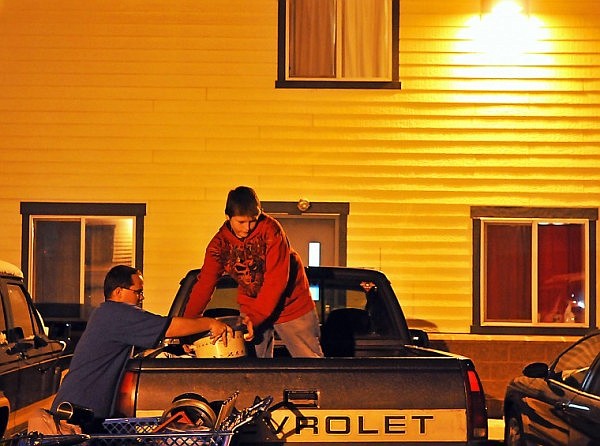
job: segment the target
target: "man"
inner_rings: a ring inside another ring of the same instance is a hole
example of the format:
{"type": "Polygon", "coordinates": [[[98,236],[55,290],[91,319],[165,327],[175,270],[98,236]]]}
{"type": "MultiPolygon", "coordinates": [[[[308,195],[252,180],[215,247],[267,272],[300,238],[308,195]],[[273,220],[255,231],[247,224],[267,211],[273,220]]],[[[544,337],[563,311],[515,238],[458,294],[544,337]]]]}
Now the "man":
{"type": "MultiPolygon", "coordinates": [[[[52,404],[51,412],[55,413],[60,403],[65,402],[91,409],[96,420],[100,420],[112,416],[112,401],[124,366],[132,351],[132,347],[149,348],[154,347],[162,337],[180,337],[209,330],[213,343],[222,340],[226,345],[228,336],[233,334],[232,328],[218,320],[211,318],[201,318],[165,317],[142,310],[141,305],[144,298],[143,289],[143,278],[140,271],[129,266],[120,265],[112,268],[105,277],[104,286],[105,300],[93,313],[81,338],[76,347],[69,369],[52,404]]],[[[97,429],[92,424],[88,430],[97,429]]]]}
{"type": "Polygon", "coordinates": [[[238,282],[238,301],[241,312],[251,320],[255,331],[255,348],[257,357],[273,357],[275,330],[293,357],[323,357],[319,339],[319,323],[314,302],[310,294],[308,280],[300,257],[291,247],[284,231],[278,221],[263,212],[258,197],[253,189],[241,185],[228,193],[225,211],[227,219],[207,246],[203,265],[197,281],[192,290],[184,315],[191,316],[202,314],[211,298],[218,280],[225,272],[238,282]]]}

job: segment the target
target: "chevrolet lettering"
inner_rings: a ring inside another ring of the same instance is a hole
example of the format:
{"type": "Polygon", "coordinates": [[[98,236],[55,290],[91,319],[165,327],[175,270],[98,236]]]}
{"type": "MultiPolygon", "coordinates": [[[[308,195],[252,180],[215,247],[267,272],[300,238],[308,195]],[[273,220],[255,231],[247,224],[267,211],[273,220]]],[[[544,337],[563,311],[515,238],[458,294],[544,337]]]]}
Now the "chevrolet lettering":
{"type": "Polygon", "coordinates": [[[342,436],[344,441],[367,442],[380,442],[383,436],[388,441],[406,442],[433,441],[464,441],[466,437],[464,410],[403,411],[399,410],[337,410],[333,411],[317,410],[305,410],[293,411],[286,409],[277,409],[272,411],[269,421],[274,434],[281,439],[287,438],[289,442],[338,442],[342,436]]]}

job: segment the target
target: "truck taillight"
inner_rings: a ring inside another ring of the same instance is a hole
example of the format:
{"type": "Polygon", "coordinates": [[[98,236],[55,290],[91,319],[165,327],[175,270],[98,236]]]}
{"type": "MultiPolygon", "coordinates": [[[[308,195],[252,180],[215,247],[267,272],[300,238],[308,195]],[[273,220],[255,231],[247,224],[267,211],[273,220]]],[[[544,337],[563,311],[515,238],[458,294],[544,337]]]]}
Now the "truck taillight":
{"type": "Polygon", "coordinates": [[[131,371],[127,371],[123,374],[117,393],[117,399],[114,408],[115,416],[122,417],[135,417],[135,398],[138,378],[138,374],[131,371]]]}
{"type": "Polygon", "coordinates": [[[467,400],[468,420],[469,424],[468,428],[472,439],[487,439],[488,431],[487,409],[486,406],[485,396],[479,377],[474,369],[469,369],[467,372],[467,380],[466,384],[467,388],[467,400]]]}

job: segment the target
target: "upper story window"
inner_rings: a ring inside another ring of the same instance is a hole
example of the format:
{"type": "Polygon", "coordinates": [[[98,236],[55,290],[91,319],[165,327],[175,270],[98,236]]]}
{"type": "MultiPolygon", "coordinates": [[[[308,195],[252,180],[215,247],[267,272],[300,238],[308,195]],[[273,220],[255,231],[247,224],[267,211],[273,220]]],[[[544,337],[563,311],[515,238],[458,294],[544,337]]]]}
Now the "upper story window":
{"type": "Polygon", "coordinates": [[[398,64],[399,20],[399,0],[279,0],[278,47],[278,77],[276,88],[400,88],[398,64]]]}
{"type": "Polygon", "coordinates": [[[64,317],[85,318],[104,300],[103,283],[107,271],[114,265],[123,264],[142,268],[143,240],[143,219],[145,215],[145,204],[41,203],[21,203],[23,242],[22,267],[28,279],[28,286],[39,310],[48,319],[64,317]]]}
{"type": "Polygon", "coordinates": [[[571,209],[474,207],[471,211],[473,222],[474,269],[473,280],[474,311],[473,316],[473,331],[481,333],[498,333],[581,334],[596,325],[595,310],[595,238],[598,209],[571,209]]]}

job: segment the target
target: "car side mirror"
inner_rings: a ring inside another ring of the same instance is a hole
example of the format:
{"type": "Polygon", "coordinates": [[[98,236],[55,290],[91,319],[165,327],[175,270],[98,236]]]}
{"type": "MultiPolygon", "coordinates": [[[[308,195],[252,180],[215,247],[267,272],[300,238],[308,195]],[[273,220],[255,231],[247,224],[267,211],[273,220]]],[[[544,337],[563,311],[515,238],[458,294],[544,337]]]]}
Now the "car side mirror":
{"type": "Polygon", "coordinates": [[[48,344],[48,342],[43,338],[38,335],[35,335],[33,341],[34,339],[34,346],[35,348],[39,348],[46,347],[48,344]]]}
{"type": "Polygon", "coordinates": [[[427,334],[424,330],[418,329],[409,329],[409,331],[411,338],[413,344],[420,347],[429,347],[429,338],[427,334]]]}
{"type": "Polygon", "coordinates": [[[523,369],[523,373],[526,377],[531,378],[547,378],[549,374],[549,368],[547,364],[540,362],[535,362],[528,365],[523,369]]]}
{"type": "Polygon", "coordinates": [[[8,343],[16,343],[23,339],[24,337],[24,333],[22,327],[14,327],[6,330],[6,339],[8,343]]]}

